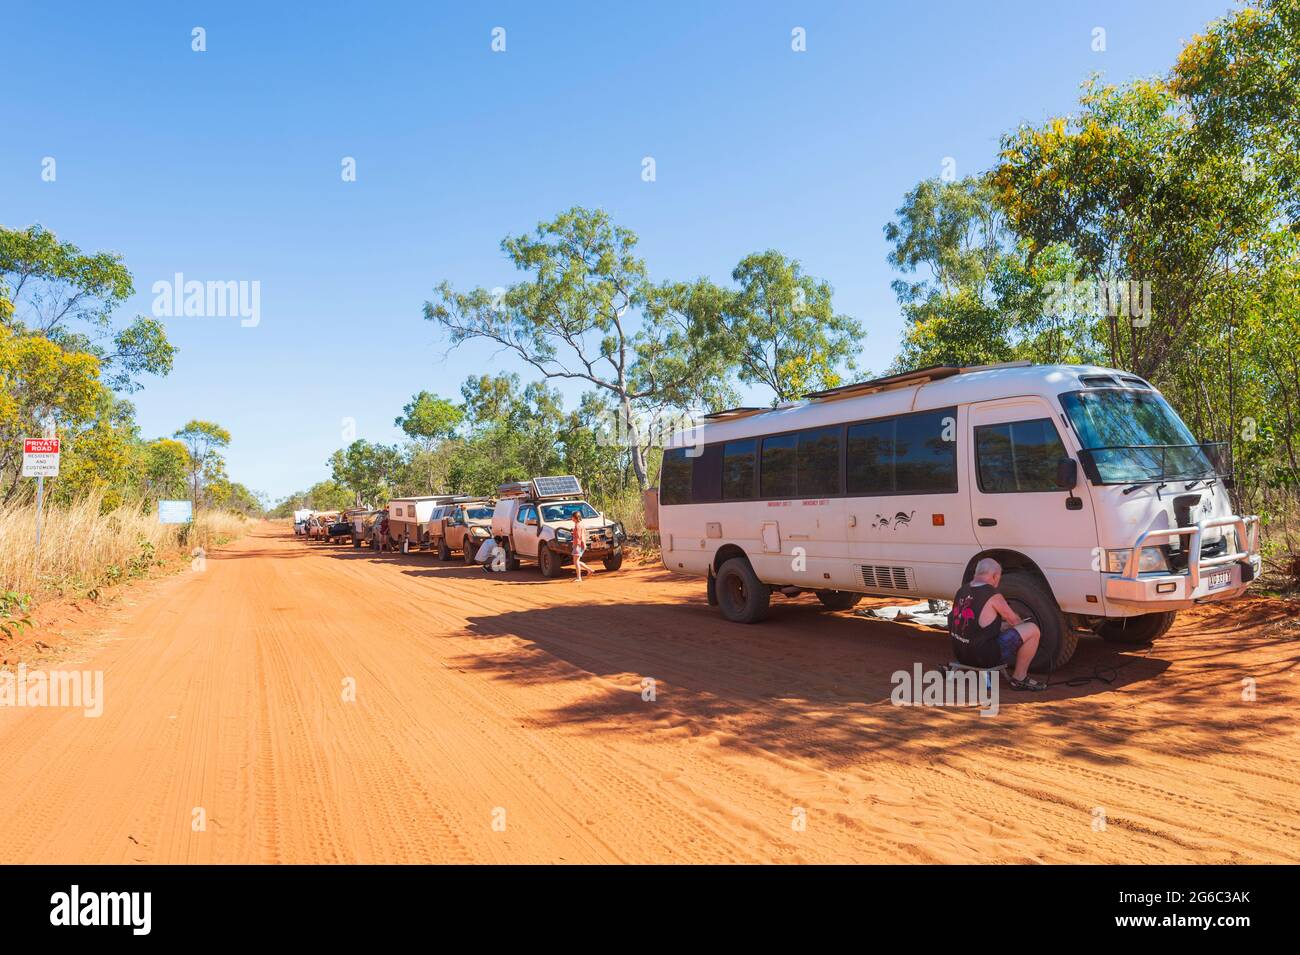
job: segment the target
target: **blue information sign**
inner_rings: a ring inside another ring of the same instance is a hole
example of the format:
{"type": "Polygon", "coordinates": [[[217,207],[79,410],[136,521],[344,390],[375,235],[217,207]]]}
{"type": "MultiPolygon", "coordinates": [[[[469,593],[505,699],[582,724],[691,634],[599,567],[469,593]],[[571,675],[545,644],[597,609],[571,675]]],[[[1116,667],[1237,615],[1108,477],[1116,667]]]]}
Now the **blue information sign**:
{"type": "Polygon", "coordinates": [[[160,500],[158,504],[159,522],[163,524],[183,524],[192,522],[192,502],[188,500],[160,500]]]}

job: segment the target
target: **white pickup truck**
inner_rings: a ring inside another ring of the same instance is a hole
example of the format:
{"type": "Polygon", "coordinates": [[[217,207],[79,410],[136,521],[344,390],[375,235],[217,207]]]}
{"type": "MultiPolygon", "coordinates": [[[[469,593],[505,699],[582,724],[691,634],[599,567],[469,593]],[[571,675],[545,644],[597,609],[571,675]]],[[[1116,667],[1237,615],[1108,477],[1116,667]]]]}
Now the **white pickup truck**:
{"type": "Polygon", "coordinates": [[[536,560],[544,577],[556,577],[572,558],[573,515],[578,514],[587,539],[586,560],[601,559],[607,570],[616,571],[621,567],[626,533],[620,523],[609,521],[586,500],[576,476],[540,476],[526,482],[501,485],[492,518],[492,535],[505,551],[507,570],[518,569],[521,560],[536,560]]]}

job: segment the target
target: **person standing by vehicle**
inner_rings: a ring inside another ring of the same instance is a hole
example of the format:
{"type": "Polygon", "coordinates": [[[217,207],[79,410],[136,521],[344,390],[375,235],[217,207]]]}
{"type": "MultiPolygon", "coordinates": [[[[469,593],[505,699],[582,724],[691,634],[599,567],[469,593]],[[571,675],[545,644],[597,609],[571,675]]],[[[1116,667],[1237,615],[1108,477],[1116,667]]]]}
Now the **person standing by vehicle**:
{"type": "Polygon", "coordinates": [[[593,572],[591,568],[583,562],[582,558],[586,549],[586,537],[580,513],[575,511],[572,516],[573,525],[572,534],[572,550],[577,582],[582,583],[582,574],[585,569],[589,574],[593,572]]]}

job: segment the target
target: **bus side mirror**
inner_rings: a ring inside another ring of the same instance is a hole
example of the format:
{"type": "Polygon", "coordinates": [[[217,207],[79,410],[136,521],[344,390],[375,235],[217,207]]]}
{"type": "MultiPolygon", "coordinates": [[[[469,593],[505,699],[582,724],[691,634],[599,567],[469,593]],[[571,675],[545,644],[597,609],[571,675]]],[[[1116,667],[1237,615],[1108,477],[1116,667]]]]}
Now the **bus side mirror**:
{"type": "Polygon", "coordinates": [[[1056,476],[1056,483],[1059,488],[1066,490],[1072,490],[1078,485],[1078,462],[1071,458],[1065,458],[1058,461],[1056,476]]]}

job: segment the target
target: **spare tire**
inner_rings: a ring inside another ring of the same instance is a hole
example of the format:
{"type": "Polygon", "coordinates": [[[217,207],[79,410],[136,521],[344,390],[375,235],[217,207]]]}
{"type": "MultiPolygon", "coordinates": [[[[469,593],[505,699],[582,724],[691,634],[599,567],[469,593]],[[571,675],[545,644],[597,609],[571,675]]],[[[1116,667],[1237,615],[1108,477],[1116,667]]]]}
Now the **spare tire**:
{"type": "Polygon", "coordinates": [[[999,589],[1013,610],[1022,617],[1029,617],[1039,628],[1041,634],[1039,648],[1030,666],[1031,672],[1044,673],[1061,668],[1071,659],[1077,646],[1078,635],[1071,631],[1048,585],[1035,575],[1021,571],[1012,571],[1003,574],[999,589]]]}

